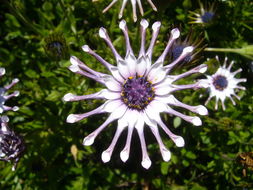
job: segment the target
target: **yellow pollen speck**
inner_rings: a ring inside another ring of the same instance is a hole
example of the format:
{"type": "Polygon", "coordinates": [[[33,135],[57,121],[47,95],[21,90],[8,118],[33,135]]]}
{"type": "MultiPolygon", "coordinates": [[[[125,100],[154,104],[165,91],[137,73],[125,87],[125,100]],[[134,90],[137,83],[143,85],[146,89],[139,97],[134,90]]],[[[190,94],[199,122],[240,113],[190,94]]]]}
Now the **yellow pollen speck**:
{"type": "Polygon", "coordinates": [[[134,78],[131,76],[127,78],[132,79],[134,78]]]}

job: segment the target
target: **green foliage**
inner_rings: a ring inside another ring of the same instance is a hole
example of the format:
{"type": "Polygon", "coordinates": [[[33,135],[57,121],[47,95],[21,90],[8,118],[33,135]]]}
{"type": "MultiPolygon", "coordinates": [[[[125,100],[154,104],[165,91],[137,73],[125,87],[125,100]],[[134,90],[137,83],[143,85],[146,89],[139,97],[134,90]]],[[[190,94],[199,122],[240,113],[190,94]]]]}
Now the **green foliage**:
{"type": "MultiPolygon", "coordinates": [[[[82,139],[101,124],[107,116],[103,115],[94,116],[75,124],[67,124],[65,121],[69,113],[82,113],[93,109],[100,105],[102,101],[86,101],[74,103],[64,103],[61,99],[66,93],[83,94],[94,93],[103,87],[88,79],[70,72],[67,68],[70,63],[65,57],[55,59],[45,52],[46,38],[52,34],[61,33],[66,41],[66,48],[70,54],[78,57],[94,70],[106,72],[105,68],[92,57],[82,52],[81,46],[87,44],[110,63],[115,64],[111,51],[98,36],[98,31],[101,26],[107,28],[113,43],[122,56],[125,52],[123,35],[118,27],[118,13],[121,2],[116,3],[106,14],[102,14],[103,9],[111,0],[101,0],[94,3],[90,0],[5,0],[1,2],[0,15],[0,66],[6,68],[7,73],[1,80],[1,86],[16,76],[20,81],[13,90],[20,90],[20,97],[8,101],[8,105],[17,105],[21,107],[17,113],[9,112],[10,122],[10,127],[23,136],[26,143],[26,151],[15,172],[11,172],[11,164],[0,162],[0,189],[20,190],[61,189],[71,190],[90,189],[167,189],[174,190],[239,189],[248,189],[253,188],[253,171],[248,169],[245,178],[242,173],[243,166],[235,160],[240,152],[253,152],[253,86],[253,69],[252,63],[248,58],[252,57],[253,27],[253,4],[251,0],[216,0],[216,12],[214,22],[208,26],[196,25],[189,25],[188,12],[199,9],[198,1],[189,0],[179,1],[168,0],[164,1],[154,0],[159,12],[154,13],[146,1],[142,1],[146,12],[144,16],[151,24],[157,20],[161,20],[162,26],[153,56],[158,57],[167,42],[170,29],[174,26],[179,26],[184,38],[191,30],[198,35],[203,32],[208,47],[225,48],[242,48],[240,54],[231,54],[225,51],[218,53],[220,57],[228,56],[230,60],[235,60],[235,69],[242,67],[241,78],[247,78],[246,91],[241,93],[242,98],[234,107],[230,101],[226,101],[227,111],[214,110],[213,102],[207,106],[210,114],[201,118],[204,124],[199,128],[183,121],[179,118],[168,115],[162,117],[171,130],[185,138],[186,144],[184,148],[177,148],[166,135],[162,134],[165,145],[171,150],[172,156],[170,162],[165,163],[160,155],[158,146],[150,130],[145,130],[146,139],[150,156],[153,163],[149,170],[143,169],[140,164],[141,160],[140,144],[137,136],[133,136],[133,142],[129,161],[125,164],[120,161],[119,154],[125,143],[118,144],[108,165],[101,162],[101,154],[107,147],[111,141],[115,128],[116,122],[108,127],[97,139],[94,145],[90,147],[82,147],[82,139]]],[[[123,14],[128,24],[130,37],[134,51],[138,52],[140,43],[139,26],[140,14],[137,23],[133,23],[130,3],[123,14]]],[[[176,94],[177,98],[185,103],[193,105],[203,104],[207,97],[206,91],[202,90],[195,91],[187,90],[176,94]]],[[[202,52],[203,59],[198,64],[204,63],[207,57],[213,58],[216,54],[212,52],[202,52]]],[[[208,72],[213,73],[219,65],[211,61],[208,72]]],[[[194,76],[183,80],[182,83],[186,83],[202,76],[194,76]]],[[[174,71],[180,73],[187,68],[183,66],[174,71]]],[[[147,33],[147,39],[151,37],[150,29],[147,33]]],[[[186,115],[189,111],[182,110],[186,115]]]]}

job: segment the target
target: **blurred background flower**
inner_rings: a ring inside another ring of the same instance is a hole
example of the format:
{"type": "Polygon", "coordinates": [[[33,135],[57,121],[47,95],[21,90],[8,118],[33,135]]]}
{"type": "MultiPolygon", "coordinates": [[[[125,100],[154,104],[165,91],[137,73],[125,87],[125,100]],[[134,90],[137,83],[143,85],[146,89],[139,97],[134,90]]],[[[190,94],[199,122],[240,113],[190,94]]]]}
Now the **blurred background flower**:
{"type": "Polygon", "coordinates": [[[14,171],[16,169],[17,165],[18,162],[21,157],[23,152],[25,149],[24,143],[22,138],[19,136],[13,131],[8,127],[9,118],[6,116],[1,116],[0,119],[0,143],[0,160],[10,162],[14,163],[13,164],[12,170],[14,171]]]}
{"type": "MultiPolygon", "coordinates": [[[[228,63],[227,56],[224,61],[224,63],[222,67],[221,65],[213,75],[206,75],[207,79],[202,79],[200,80],[208,90],[209,92],[209,96],[206,102],[205,103],[206,106],[212,98],[215,97],[215,108],[217,111],[219,101],[220,99],[223,110],[225,110],[226,109],[225,104],[225,98],[229,98],[232,102],[234,106],[236,104],[233,98],[235,96],[238,100],[242,99],[236,94],[236,90],[241,89],[241,90],[245,90],[246,88],[242,86],[239,85],[239,83],[248,81],[247,80],[246,78],[235,78],[235,74],[236,75],[242,71],[241,67],[237,70],[233,72],[231,70],[234,63],[234,61],[230,61],[232,62],[227,66],[227,61],[228,63]]],[[[216,55],[216,59],[219,63],[219,59],[216,55]]]]}

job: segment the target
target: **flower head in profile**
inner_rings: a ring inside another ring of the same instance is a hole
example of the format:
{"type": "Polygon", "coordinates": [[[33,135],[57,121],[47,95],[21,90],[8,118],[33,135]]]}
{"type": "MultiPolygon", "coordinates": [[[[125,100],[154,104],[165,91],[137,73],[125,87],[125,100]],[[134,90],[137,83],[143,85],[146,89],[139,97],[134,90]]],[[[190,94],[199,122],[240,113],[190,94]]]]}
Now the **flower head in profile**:
{"type": "Polygon", "coordinates": [[[106,121],[93,132],[83,139],[83,145],[88,146],[92,144],[99,133],[115,120],[118,122],[117,129],[110,145],[102,154],[102,159],[104,163],[110,161],[113,150],[123,130],[127,128],[127,136],[126,143],[119,156],[123,162],[127,161],[129,157],[132,134],[135,129],[137,131],[140,141],[142,153],[142,166],[147,169],[151,166],[151,161],[148,155],[144,134],[144,127],[148,126],[154,135],[159,145],[162,157],[165,161],[169,161],[171,156],[170,152],[163,143],[159,133],[158,126],[165,132],[178,147],[184,146],[184,139],[180,136],[173,134],[161,119],[160,114],[163,112],[177,116],[194,125],[198,126],[202,124],[200,118],[196,116],[187,116],[173,109],[174,106],[181,107],[201,115],[205,115],[208,113],[206,108],[202,105],[192,106],[182,103],[174,97],[173,92],[189,89],[197,89],[202,87],[201,81],[193,84],[182,85],[172,84],[176,81],[194,73],[204,73],[208,67],[204,64],[200,65],[184,73],[177,75],[170,75],[173,68],[193,51],[193,46],[185,47],[179,57],[166,66],[165,59],[174,42],[180,35],[180,31],[176,28],[171,31],[170,38],[164,50],[159,58],[153,64],[152,57],[153,49],[161,26],[161,22],[155,22],[152,26],[152,35],[149,47],[145,50],[146,36],[146,30],[149,24],[145,19],[140,22],[141,44],[139,55],[135,56],[131,47],[126,22],[123,20],[118,24],[124,35],[126,43],[126,54],[124,58],[119,54],[113,45],[105,28],[100,28],[99,32],[99,36],[103,38],[114,54],[118,66],[112,65],[98,55],[86,45],[82,46],[82,50],[93,56],[109,70],[111,74],[107,74],[95,71],[88,67],[76,57],[72,56],[70,60],[71,64],[69,68],[72,72],[77,73],[90,78],[104,85],[106,88],[94,94],[80,96],[69,93],[63,97],[63,101],[76,101],[88,99],[106,99],[105,103],[93,110],[89,112],[81,114],[70,114],[67,118],[67,123],[74,123],[95,114],[108,113],[110,114],[106,121]]]}
{"type": "Polygon", "coordinates": [[[62,33],[55,33],[51,34],[45,38],[45,43],[46,43],[44,47],[46,54],[51,58],[55,60],[57,60],[66,59],[69,55],[68,51],[68,47],[65,39],[62,33]]]}
{"type": "MultiPolygon", "coordinates": [[[[16,91],[8,95],[7,96],[6,92],[17,83],[19,82],[19,79],[16,78],[12,80],[11,84],[4,86],[5,87],[0,87],[0,113],[2,113],[6,111],[12,110],[13,111],[17,111],[19,108],[17,106],[11,107],[5,105],[5,102],[9,99],[13,97],[17,97],[19,95],[19,91],[16,91]]],[[[0,77],[1,77],[5,74],[5,70],[4,68],[0,68],[0,77]]]]}
{"type": "Polygon", "coordinates": [[[24,143],[22,138],[14,133],[8,126],[8,124],[9,118],[6,116],[1,116],[0,119],[0,160],[10,162],[14,163],[13,164],[12,170],[15,170],[16,167],[18,162],[19,161],[22,154],[25,149],[24,143]]]}
{"type": "MultiPolygon", "coordinates": [[[[131,2],[132,6],[133,15],[133,19],[136,23],[137,19],[136,6],[136,4],[138,4],[141,15],[143,16],[144,13],[142,5],[141,0],[130,0],[131,2]]],[[[121,19],[123,15],[123,12],[127,3],[129,0],[119,0],[122,1],[123,1],[122,4],[119,14],[119,19],[121,19]]],[[[103,10],[103,14],[104,13],[110,9],[118,0],[112,0],[112,2],[103,10]]],[[[157,11],[157,9],[155,5],[153,4],[152,0],[148,0],[146,1],[150,4],[154,11],[157,11]]],[[[92,0],[95,1],[97,0],[92,0]]]]}
{"type": "Polygon", "coordinates": [[[177,59],[181,54],[182,53],[184,48],[188,46],[193,46],[194,48],[194,50],[185,57],[182,61],[182,63],[187,63],[189,66],[189,63],[193,64],[197,62],[200,58],[199,54],[201,53],[206,46],[204,45],[203,44],[204,38],[199,35],[198,33],[198,37],[194,36],[193,32],[191,31],[183,41],[181,38],[179,38],[174,42],[170,51],[171,62],[177,59]]]}
{"type": "MultiPolygon", "coordinates": [[[[232,60],[228,67],[226,67],[227,61],[227,56],[224,61],[223,67],[219,67],[217,71],[212,75],[206,75],[207,79],[202,79],[200,80],[205,87],[208,88],[210,94],[206,102],[205,103],[206,106],[212,98],[215,97],[216,101],[215,106],[216,111],[218,108],[218,103],[220,99],[223,110],[227,109],[226,108],[224,103],[227,96],[232,102],[234,106],[236,104],[232,96],[236,97],[240,101],[240,97],[235,93],[236,88],[237,89],[245,90],[245,87],[238,85],[238,84],[242,82],[246,82],[245,78],[238,79],[234,76],[243,70],[241,68],[233,72],[232,73],[231,69],[234,63],[232,60]]],[[[219,58],[216,56],[217,61],[219,62],[219,58]]]]}
{"type": "Polygon", "coordinates": [[[190,11],[189,18],[192,20],[188,23],[193,24],[204,24],[202,25],[210,24],[212,22],[215,15],[215,11],[216,7],[214,1],[211,5],[204,7],[203,2],[202,4],[199,0],[200,10],[195,12],[190,11]]]}

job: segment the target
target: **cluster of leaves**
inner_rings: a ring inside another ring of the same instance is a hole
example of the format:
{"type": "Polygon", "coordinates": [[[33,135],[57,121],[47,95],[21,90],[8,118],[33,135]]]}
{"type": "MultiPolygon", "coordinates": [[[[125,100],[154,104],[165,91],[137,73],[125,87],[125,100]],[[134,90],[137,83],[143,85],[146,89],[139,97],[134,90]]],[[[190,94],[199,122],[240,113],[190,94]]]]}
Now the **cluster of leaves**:
{"type": "MultiPolygon", "coordinates": [[[[90,0],[2,0],[0,11],[0,65],[8,70],[5,78],[10,80],[15,77],[19,78],[20,82],[15,88],[20,91],[21,96],[7,103],[20,106],[20,110],[15,113],[7,113],[11,120],[10,127],[23,136],[26,143],[26,151],[15,172],[11,172],[11,164],[0,162],[0,189],[26,190],[45,189],[113,189],[117,188],[128,189],[190,189],[194,190],[252,188],[253,172],[249,169],[244,177],[242,173],[243,166],[236,162],[237,155],[242,152],[251,152],[253,143],[253,106],[252,89],[253,67],[251,60],[240,55],[220,52],[219,56],[223,59],[225,55],[236,61],[235,68],[243,67],[242,78],[247,78],[246,91],[241,93],[242,99],[235,107],[228,101],[226,111],[219,110],[215,111],[212,104],[208,105],[209,116],[202,118],[203,126],[195,127],[178,119],[167,115],[163,118],[171,130],[185,138],[186,144],[185,148],[177,148],[166,135],[162,135],[165,143],[172,153],[172,160],[167,163],[162,161],[155,139],[149,130],[145,130],[149,153],[153,164],[149,170],[143,169],[140,164],[141,158],[140,145],[137,136],[133,135],[132,154],[128,162],[124,165],[119,158],[119,153],[123,146],[125,134],[120,139],[110,163],[104,165],[100,159],[102,151],[106,149],[110,142],[115,129],[114,124],[107,128],[106,132],[100,135],[92,147],[82,147],[82,139],[106,119],[106,115],[94,116],[76,124],[66,124],[65,120],[69,113],[82,113],[93,109],[99,105],[101,101],[86,101],[75,103],[64,103],[61,99],[66,93],[83,94],[95,93],[102,87],[90,80],[74,74],[67,69],[69,55],[75,55],[95,70],[106,72],[104,68],[95,59],[81,51],[81,46],[87,44],[99,54],[111,63],[115,63],[112,54],[103,41],[98,36],[98,31],[101,26],[107,28],[113,42],[119,52],[123,55],[125,51],[122,47],[124,40],[118,25],[118,10],[120,3],[115,4],[113,8],[106,14],[100,13],[111,0],[102,0],[94,3],[90,0]],[[49,47],[47,43],[50,35],[60,35],[59,39],[65,38],[60,44],[65,46],[64,54],[50,53],[51,48],[59,47],[59,43],[49,47]]],[[[158,19],[162,22],[162,26],[158,42],[155,49],[154,57],[158,57],[168,40],[168,34],[172,26],[180,26],[183,36],[187,35],[192,29],[198,37],[202,32],[208,47],[229,48],[241,48],[253,43],[253,4],[251,0],[230,0],[216,1],[217,10],[213,22],[207,26],[189,26],[188,12],[199,9],[198,1],[188,0],[181,1],[169,0],[152,0],[158,8],[158,13],[153,12],[148,4],[143,3],[146,11],[144,17],[148,19],[151,24],[158,19]]],[[[138,51],[140,42],[139,29],[139,23],[133,23],[130,3],[126,9],[124,15],[128,24],[130,37],[134,51],[138,51]]],[[[187,91],[177,94],[177,98],[192,105],[203,104],[207,96],[206,91],[187,91]]],[[[214,73],[219,64],[209,61],[209,74],[214,73]]],[[[217,54],[210,52],[202,52],[203,59],[197,63],[203,63],[207,57],[213,57],[217,54]]],[[[176,72],[186,71],[186,67],[180,67],[176,72]]],[[[149,40],[151,35],[149,30],[146,36],[149,40]]],[[[181,82],[188,83],[189,78],[181,82]]]]}

